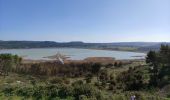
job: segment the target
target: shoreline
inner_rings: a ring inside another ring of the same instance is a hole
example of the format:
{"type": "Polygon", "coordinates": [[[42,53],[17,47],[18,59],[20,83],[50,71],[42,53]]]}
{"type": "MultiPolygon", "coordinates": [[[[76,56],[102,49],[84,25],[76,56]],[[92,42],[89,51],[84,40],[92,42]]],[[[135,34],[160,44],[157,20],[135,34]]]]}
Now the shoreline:
{"type": "MultiPolygon", "coordinates": [[[[68,56],[70,55],[68,55],[57,53],[56,54],[49,56],[42,57],[42,59],[37,59],[25,58],[21,56],[22,57],[24,62],[44,62],[55,61],[59,61],[59,57],[60,58],[65,61],[73,61],[71,62],[78,61],[89,61],[93,62],[94,61],[99,62],[99,61],[103,62],[107,62],[110,61],[108,62],[115,61],[125,61],[140,60],[144,58],[141,58],[145,56],[140,55],[132,56],[130,56],[134,58],[130,59],[116,59],[113,57],[101,57],[103,56],[99,57],[94,57],[96,56],[89,57],[82,59],[78,60],[70,59],[72,58],[68,56]]],[[[118,50],[104,49],[88,48],[75,48],[63,47],[59,48],[56,47],[52,48],[21,48],[26,50],[29,49],[59,49],[63,48],[74,49],[84,49],[93,50],[97,50],[112,51],[120,51],[122,50],[118,50]]],[[[2,49],[5,50],[18,50],[19,48],[17,49],[2,49]]],[[[134,51],[121,51],[123,52],[132,52],[134,51]]],[[[133,52],[135,53],[139,53],[141,52],[133,52]]]]}
{"type": "MultiPolygon", "coordinates": [[[[74,63],[78,62],[76,63],[85,62],[92,62],[96,63],[94,62],[101,63],[109,63],[120,62],[135,61],[143,61],[146,59],[123,59],[119,60],[121,59],[117,59],[110,57],[88,57],[82,60],[76,60],[68,59],[64,59],[62,60],[66,63],[69,63],[76,62],[74,63]]],[[[36,63],[51,62],[59,62],[59,60],[57,59],[46,60],[40,59],[41,60],[27,59],[23,59],[23,63],[36,63]]]]}
{"type": "Polygon", "coordinates": [[[143,53],[147,53],[147,51],[143,51],[133,50],[135,51],[131,50],[119,50],[115,49],[103,48],[88,48],[74,47],[43,47],[45,48],[41,47],[43,48],[8,48],[10,49],[6,48],[5,49],[1,48],[0,50],[12,50],[25,49],[51,49],[60,48],[64,48],[77,49],[85,49],[98,50],[103,50],[112,51],[116,51],[129,52],[143,53]]]}

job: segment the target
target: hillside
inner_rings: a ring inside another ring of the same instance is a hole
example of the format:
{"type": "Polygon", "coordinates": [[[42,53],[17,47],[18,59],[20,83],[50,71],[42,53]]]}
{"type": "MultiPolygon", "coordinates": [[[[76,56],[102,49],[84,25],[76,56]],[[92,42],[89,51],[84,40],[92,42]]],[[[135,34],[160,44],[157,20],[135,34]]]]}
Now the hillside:
{"type": "Polygon", "coordinates": [[[14,49],[19,48],[40,48],[57,47],[63,47],[80,48],[86,48],[99,49],[116,50],[133,51],[148,52],[146,51],[153,50],[158,50],[160,48],[161,44],[166,44],[170,45],[170,43],[160,42],[124,42],[108,43],[85,43],[80,41],[66,42],[62,42],[46,41],[0,41],[0,49],[11,49],[16,48],[14,49]]]}

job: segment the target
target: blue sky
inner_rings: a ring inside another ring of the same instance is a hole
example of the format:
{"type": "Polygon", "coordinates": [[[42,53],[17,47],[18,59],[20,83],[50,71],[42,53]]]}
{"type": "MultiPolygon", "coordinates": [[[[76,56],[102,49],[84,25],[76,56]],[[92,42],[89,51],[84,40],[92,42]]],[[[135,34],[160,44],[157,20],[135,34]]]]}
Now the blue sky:
{"type": "Polygon", "coordinates": [[[73,41],[96,42],[129,42],[138,41],[153,42],[157,42],[161,41],[170,42],[170,0],[0,0],[0,40],[45,40],[63,42],[73,41]]]}

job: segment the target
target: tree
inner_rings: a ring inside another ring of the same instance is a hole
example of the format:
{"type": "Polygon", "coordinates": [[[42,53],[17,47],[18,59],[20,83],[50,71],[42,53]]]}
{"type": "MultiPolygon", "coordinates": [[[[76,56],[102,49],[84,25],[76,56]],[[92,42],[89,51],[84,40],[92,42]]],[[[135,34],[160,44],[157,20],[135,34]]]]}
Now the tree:
{"type": "Polygon", "coordinates": [[[163,86],[169,83],[170,81],[170,47],[167,45],[161,45],[161,47],[159,51],[158,52],[152,51],[148,52],[146,59],[146,63],[148,63],[151,68],[150,71],[150,85],[155,86],[163,86]]]}
{"type": "Polygon", "coordinates": [[[148,53],[147,52],[146,63],[150,64],[152,66],[156,64],[157,56],[156,52],[154,51],[150,51],[148,53]]]}
{"type": "Polygon", "coordinates": [[[13,58],[13,60],[15,64],[13,66],[13,71],[19,72],[18,71],[18,70],[22,60],[22,58],[17,55],[14,55],[13,58]]]}
{"type": "Polygon", "coordinates": [[[149,51],[146,58],[146,63],[148,63],[150,67],[150,85],[157,86],[158,84],[158,70],[159,72],[158,67],[158,60],[157,62],[158,58],[157,53],[154,51],[149,51]]]}
{"type": "Polygon", "coordinates": [[[117,67],[118,65],[117,61],[116,63],[115,61],[114,66],[117,67]]]}
{"type": "Polygon", "coordinates": [[[118,67],[122,67],[123,63],[121,62],[119,62],[118,67]]]}
{"type": "Polygon", "coordinates": [[[8,76],[8,72],[11,70],[13,63],[12,55],[10,54],[1,54],[0,56],[1,70],[2,70],[4,74],[4,78],[7,74],[8,76]]]}
{"type": "Polygon", "coordinates": [[[102,86],[105,87],[106,83],[108,82],[110,77],[109,76],[108,70],[101,70],[99,77],[100,82],[102,82],[102,86]]]}
{"type": "Polygon", "coordinates": [[[16,70],[16,66],[20,66],[18,65],[20,64],[22,59],[16,55],[8,54],[0,54],[0,72],[1,70],[4,75],[4,78],[7,74],[8,76],[8,72],[11,71],[12,68],[15,68],[16,70]]]}
{"type": "Polygon", "coordinates": [[[101,66],[101,64],[99,63],[94,63],[92,66],[92,73],[97,74],[99,73],[101,66]]]}
{"type": "Polygon", "coordinates": [[[91,72],[96,75],[97,75],[97,80],[99,80],[98,74],[99,74],[101,68],[101,64],[99,63],[94,63],[92,66],[91,72]]]}
{"type": "Polygon", "coordinates": [[[120,86],[125,90],[139,90],[143,88],[144,88],[146,80],[144,76],[144,72],[143,65],[142,67],[138,67],[132,68],[130,67],[128,71],[125,71],[119,74],[117,78],[117,82],[122,85],[120,86]]]}

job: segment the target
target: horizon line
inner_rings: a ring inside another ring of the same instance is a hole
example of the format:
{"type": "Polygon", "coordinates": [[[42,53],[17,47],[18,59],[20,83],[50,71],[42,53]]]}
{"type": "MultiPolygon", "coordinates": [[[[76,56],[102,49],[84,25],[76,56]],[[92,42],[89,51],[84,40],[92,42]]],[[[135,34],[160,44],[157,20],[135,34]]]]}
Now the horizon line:
{"type": "Polygon", "coordinates": [[[50,42],[63,43],[77,42],[88,43],[170,43],[170,41],[117,41],[113,42],[115,41],[111,42],[95,42],[81,41],[62,41],[48,40],[0,40],[1,41],[18,41],[18,42],[22,41],[26,41],[39,42],[50,42]]]}

